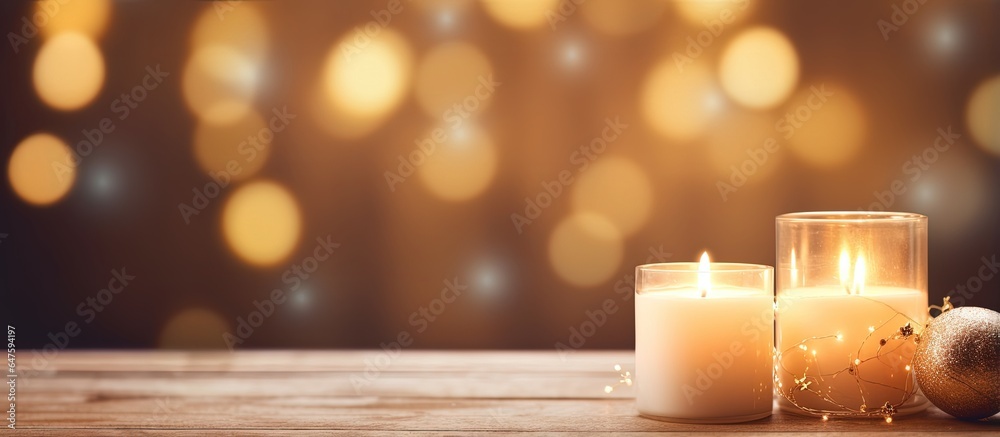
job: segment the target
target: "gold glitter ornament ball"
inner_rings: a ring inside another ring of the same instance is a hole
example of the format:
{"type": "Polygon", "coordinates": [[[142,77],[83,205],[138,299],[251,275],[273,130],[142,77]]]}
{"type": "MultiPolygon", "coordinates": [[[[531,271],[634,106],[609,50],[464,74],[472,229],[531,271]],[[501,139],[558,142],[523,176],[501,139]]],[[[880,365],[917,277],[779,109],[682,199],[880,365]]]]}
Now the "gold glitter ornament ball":
{"type": "Polygon", "coordinates": [[[960,419],[974,420],[989,417],[1000,412],[1000,313],[988,309],[976,307],[960,307],[942,313],[931,321],[929,325],[920,335],[918,346],[913,360],[916,379],[923,392],[932,403],[943,411],[960,419]]]}

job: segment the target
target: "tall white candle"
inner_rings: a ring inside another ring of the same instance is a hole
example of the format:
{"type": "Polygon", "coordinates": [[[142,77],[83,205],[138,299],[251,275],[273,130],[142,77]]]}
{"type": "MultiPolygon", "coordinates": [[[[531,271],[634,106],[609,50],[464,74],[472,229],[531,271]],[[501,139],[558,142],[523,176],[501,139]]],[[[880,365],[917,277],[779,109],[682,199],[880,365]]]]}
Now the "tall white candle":
{"type": "MultiPolygon", "coordinates": [[[[665,420],[685,422],[740,422],[766,417],[771,414],[773,398],[773,296],[770,267],[754,266],[766,272],[756,288],[708,284],[713,279],[740,265],[728,264],[713,264],[710,272],[702,271],[697,284],[681,281],[659,288],[656,284],[636,285],[636,362],[637,408],[642,415],[665,420]]],[[[693,263],[655,264],[681,269],[693,263]]],[[[636,278],[642,278],[641,266],[636,278]]]]}

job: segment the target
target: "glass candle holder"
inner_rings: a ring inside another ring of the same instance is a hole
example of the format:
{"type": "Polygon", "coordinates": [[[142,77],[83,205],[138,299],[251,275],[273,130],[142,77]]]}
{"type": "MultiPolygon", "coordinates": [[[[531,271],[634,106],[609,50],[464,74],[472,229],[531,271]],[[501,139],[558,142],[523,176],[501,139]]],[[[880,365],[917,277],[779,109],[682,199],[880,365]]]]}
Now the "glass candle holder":
{"type": "Polygon", "coordinates": [[[777,300],[777,357],[775,371],[781,410],[814,415],[861,417],[912,413],[926,408],[927,402],[918,392],[910,365],[916,346],[916,336],[928,319],[927,274],[927,217],[919,214],[882,212],[811,212],[780,215],[776,218],[777,300]]]}
{"type": "Polygon", "coordinates": [[[690,423],[731,423],[748,421],[771,416],[773,401],[773,267],[760,265],[707,262],[707,256],[703,256],[703,263],[668,263],[637,266],[636,275],[636,338],[635,363],[636,403],[640,415],[660,420],[690,423]]]}

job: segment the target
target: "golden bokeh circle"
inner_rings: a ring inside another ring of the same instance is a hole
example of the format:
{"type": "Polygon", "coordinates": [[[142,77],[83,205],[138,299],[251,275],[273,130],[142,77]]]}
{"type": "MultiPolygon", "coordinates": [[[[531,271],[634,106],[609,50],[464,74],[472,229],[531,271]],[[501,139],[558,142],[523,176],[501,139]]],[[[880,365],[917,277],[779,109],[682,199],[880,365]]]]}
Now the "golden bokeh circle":
{"type": "Polygon", "coordinates": [[[454,116],[462,117],[482,110],[490,105],[494,89],[489,85],[492,78],[492,66],[488,58],[474,45],[464,42],[449,42],[437,46],[424,56],[416,72],[415,92],[418,103],[427,115],[436,119],[445,119],[454,116]]]}
{"type": "Polygon", "coordinates": [[[256,63],[262,61],[268,49],[269,43],[269,33],[265,18],[256,5],[250,2],[243,2],[238,6],[223,8],[218,8],[219,4],[213,4],[213,7],[206,7],[199,16],[191,32],[191,41],[193,49],[211,46],[223,46],[236,50],[256,63]]]}
{"type": "Polygon", "coordinates": [[[841,166],[858,154],[867,135],[867,126],[864,108],[850,90],[836,84],[824,83],[800,90],[789,102],[783,120],[777,125],[778,141],[787,141],[791,150],[798,158],[815,167],[830,168],[841,166]],[[825,93],[832,93],[820,107],[821,96],[825,93]]]}
{"type": "Polygon", "coordinates": [[[584,287],[595,286],[611,278],[616,272],[623,259],[624,245],[622,234],[611,221],[601,215],[590,213],[574,213],[559,223],[550,236],[548,247],[548,258],[554,272],[563,280],[576,286],[584,287]]]}
{"type": "Polygon", "coordinates": [[[647,123],[658,133],[670,139],[688,141],[700,136],[720,111],[719,93],[708,69],[700,65],[688,65],[681,71],[672,59],[665,59],[653,68],[646,78],[642,88],[641,105],[642,113],[647,123]]]}
{"type": "Polygon", "coordinates": [[[8,178],[15,193],[26,202],[41,206],[53,204],[65,196],[74,184],[76,177],[76,168],[70,159],[71,149],[59,138],[47,133],[38,133],[25,138],[15,147],[8,164],[8,178]]]}
{"type": "Polygon", "coordinates": [[[758,27],[742,31],[727,45],[721,56],[719,77],[723,88],[729,96],[742,105],[752,108],[771,108],[783,102],[795,88],[799,75],[799,61],[794,46],[780,31],[767,27],[758,27]]]}
{"type": "Polygon", "coordinates": [[[172,316],[161,330],[158,341],[158,347],[166,349],[218,349],[227,347],[223,335],[230,330],[230,324],[216,312],[203,308],[194,307],[183,310],[172,316]]]}
{"type": "Polygon", "coordinates": [[[967,126],[975,142],[984,150],[1000,157],[1000,76],[995,76],[980,83],[973,92],[968,101],[965,114],[967,126]]]}
{"type": "MultiPolygon", "coordinates": [[[[488,188],[496,175],[498,164],[498,153],[492,139],[483,132],[469,125],[464,125],[457,129],[441,128],[447,135],[445,141],[436,144],[432,153],[426,153],[421,149],[415,149],[406,158],[415,163],[416,171],[425,188],[435,196],[448,201],[464,201],[478,196],[488,188]],[[420,165],[420,156],[424,157],[424,162],[420,165]]],[[[434,139],[434,134],[426,137],[434,139]]]]}
{"type": "Polygon", "coordinates": [[[199,122],[195,128],[193,145],[196,159],[201,169],[207,174],[215,174],[219,172],[227,172],[233,181],[245,179],[257,173],[267,161],[273,147],[274,133],[270,131],[262,117],[251,110],[244,116],[230,123],[220,124],[199,122]],[[230,169],[239,169],[231,173],[230,169]],[[271,140],[270,144],[264,140],[271,140]],[[233,161],[237,167],[232,166],[233,161]]]}
{"type": "Polygon", "coordinates": [[[233,48],[222,45],[198,47],[186,64],[183,75],[183,92],[188,108],[204,122],[224,124],[236,122],[251,110],[257,87],[259,71],[259,66],[252,58],[233,48]]]}
{"type": "Polygon", "coordinates": [[[550,19],[557,9],[560,0],[485,0],[481,2],[485,10],[494,20],[503,25],[515,29],[527,29],[536,28],[549,24],[550,19]]]}
{"type": "Polygon", "coordinates": [[[105,66],[103,57],[97,46],[90,38],[75,32],[66,32],[53,37],[44,43],[38,54],[33,67],[33,83],[38,96],[49,106],[59,110],[73,110],[81,108],[91,102],[101,90],[105,75],[105,66]]]}
{"type": "Polygon", "coordinates": [[[408,44],[404,38],[394,31],[384,29],[365,46],[358,46],[354,40],[354,34],[350,33],[344,37],[328,52],[324,67],[323,88],[331,102],[335,111],[363,119],[373,119],[385,116],[399,105],[405,95],[409,85],[412,66],[412,55],[408,44]]]}
{"type": "Polygon", "coordinates": [[[598,160],[579,176],[574,185],[571,199],[574,212],[589,212],[602,215],[615,225],[620,232],[627,236],[635,233],[648,222],[652,211],[653,201],[653,187],[645,171],[631,160],[621,157],[607,157],[598,160]]]}
{"type": "Polygon", "coordinates": [[[64,32],[78,32],[93,38],[101,36],[106,29],[111,11],[111,0],[76,0],[67,2],[52,0],[36,2],[33,15],[28,18],[48,37],[54,36],[64,32]],[[42,16],[46,17],[43,22],[42,16]]]}
{"type": "Polygon", "coordinates": [[[267,181],[256,181],[239,187],[227,201],[224,208],[222,220],[223,233],[228,244],[235,254],[248,263],[263,266],[273,265],[285,259],[295,248],[300,237],[302,225],[300,209],[293,195],[278,183],[267,181]]]}

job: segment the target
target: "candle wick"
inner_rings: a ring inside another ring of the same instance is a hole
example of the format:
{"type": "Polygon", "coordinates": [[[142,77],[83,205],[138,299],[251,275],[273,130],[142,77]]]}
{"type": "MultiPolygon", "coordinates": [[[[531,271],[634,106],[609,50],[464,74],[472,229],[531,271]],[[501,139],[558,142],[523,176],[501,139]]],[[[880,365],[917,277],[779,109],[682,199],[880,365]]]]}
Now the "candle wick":
{"type": "Polygon", "coordinates": [[[707,297],[707,291],[706,289],[702,289],[701,292],[701,297],[703,298],[707,297]]]}

